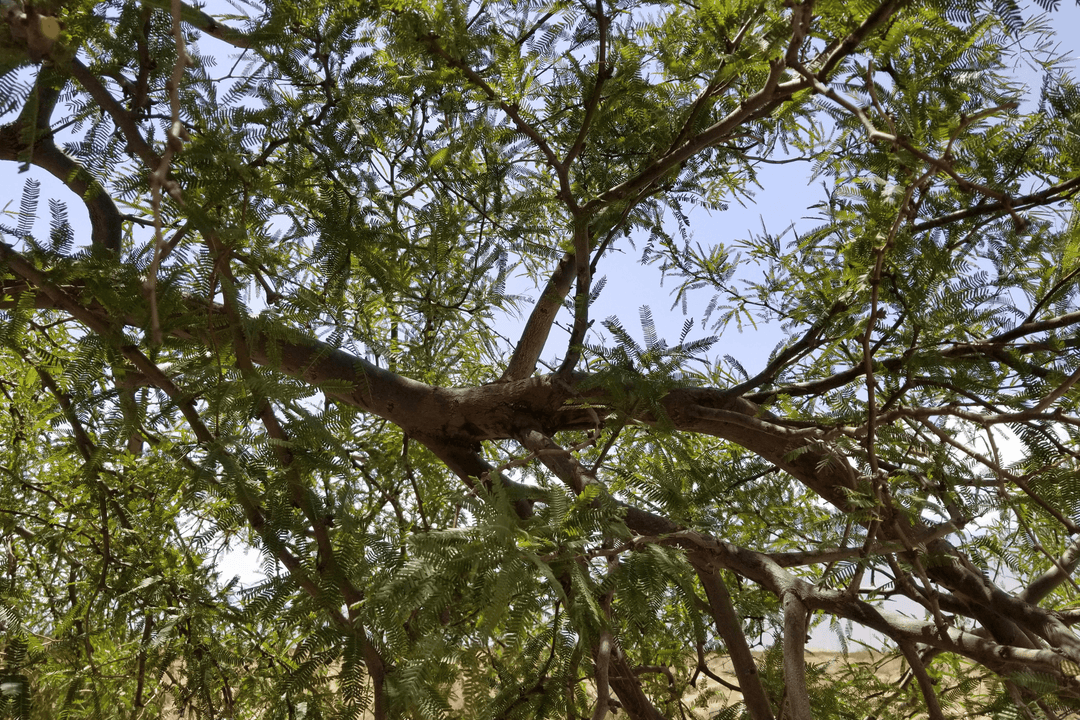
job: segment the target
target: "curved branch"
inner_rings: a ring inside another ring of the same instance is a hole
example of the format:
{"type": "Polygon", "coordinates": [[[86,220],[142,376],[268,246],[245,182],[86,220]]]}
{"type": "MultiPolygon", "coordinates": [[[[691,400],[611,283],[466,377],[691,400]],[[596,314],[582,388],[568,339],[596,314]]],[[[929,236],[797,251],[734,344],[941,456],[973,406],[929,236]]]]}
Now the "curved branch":
{"type": "Polygon", "coordinates": [[[696,571],[706,595],[717,630],[727,649],[743,698],[752,720],[772,720],[773,713],[759,673],[726,585],[720,575],[709,567],[708,558],[700,553],[690,553],[689,558],[696,571]]]}
{"type": "Polygon", "coordinates": [[[478,72],[463,61],[446,50],[439,42],[440,37],[435,33],[429,33],[418,38],[422,42],[428,46],[432,53],[442,59],[449,66],[461,72],[471,84],[478,88],[509,117],[514,126],[532,142],[542,155],[547,165],[554,170],[559,180],[559,197],[573,213],[578,209],[572,193],[566,163],[560,162],[554,150],[533,124],[522,115],[520,106],[515,102],[510,103],[503,100],[491,85],[485,81],[478,72]]]}
{"type": "Polygon", "coordinates": [[[922,660],[913,644],[905,641],[898,644],[913,674],[917,681],[927,706],[928,720],[946,720],[943,713],[934,688],[933,681],[928,674],[922,660]]]}
{"type": "Polygon", "coordinates": [[[1056,560],[1052,567],[1031,582],[1017,597],[1024,602],[1037,605],[1059,586],[1067,580],[1080,564],[1080,538],[1076,538],[1056,560]]]}
{"type": "Polygon", "coordinates": [[[59,88],[43,87],[56,79],[53,72],[42,67],[26,106],[16,121],[0,127],[0,160],[27,162],[41,168],[61,181],[82,200],[87,209],[92,228],[91,239],[92,245],[119,253],[123,232],[123,218],[112,199],[99,182],[82,166],[56,146],[48,129],[53,107],[60,92],[59,88]]]}
{"type": "MultiPolygon", "coordinates": [[[[957,343],[939,351],[936,355],[948,359],[954,359],[983,356],[1017,365],[1018,361],[1003,356],[1006,344],[1021,337],[1080,324],[1080,312],[1072,312],[1039,321],[1026,322],[1012,329],[978,342],[957,343]]],[[[860,365],[821,379],[785,385],[746,395],[746,399],[763,404],[778,395],[803,396],[819,393],[838,388],[854,381],[864,374],[865,368],[860,365]]],[[[875,365],[885,370],[896,371],[916,357],[910,354],[877,360],[875,365]]],[[[1032,352],[1049,348],[1036,342],[1025,347],[1010,348],[1019,352],[1032,352]]],[[[1024,366],[1025,370],[1044,376],[1049,372],[1044,368],[1035,366],[1024,366]]]]}
{"type": "MultiPolygon", "coordinates": [[[[254,47],[254,36],[222,24],[200,9],[182,2],[181,7],[181,16],[182,20],[203,32],[221,41],[238,48],[246,49],[254,47]]],[[[171,0],[145,0],[145,4],[164,11],[169,12],[172,6],[171,0]]]]}
{"type": "MultiPolygon", "coordinates": [[[[522,422],[559,418],[564,401],[574,397],[574,389],[547,376],[479,387],[453,389],[439,388],[410,380],[296,332],[241,319],[253,328],[249,340],[253,360],[325,389],[327,394],[393,422],[430,448],[460,476],[491,483],[491,467],[479,456],[480,441],[502,437],[516,438],[578,493],[597,480],[575,458],[539,430],[521,430],[522,422]]],[[[686,388],[670,391],[664,401],[671,423],[679,430],[705,433],[739,444],[781,468],[841,510],[852,510],[850,493],[858,482],[850,463],[813,432],[788,427],[747,400],[727,398],[718,389],[686,388]]],[[[1020,627],[1041,637],[1073,660],[1080,661],[1080,642],[1057,616],[1001,591],[965,562],[962,555],[943,538],[926,542],[926,552],[946,560],[927,569],[931,578],[950,590],[987,627],[1020,627]]],[[[96,333],[113,340],[144,374],[173,397],[205,443],[213,441],[188,400],[139,350],[129,346],[112,323],[51,282],[10,247],[0,244],[0,258],[12,271],[96,333]]],[[[629,528],[640,535],[679,537],[678,543],[708,551],[718,562],[778,594],[793,581],[790,575],[767,556],[738,548],[686,530],[667,518],[617,501],[629,528]]],[[[214,331],[166,324],[164,329],[171,334],[212,343],[214,331]]],[[[906,525],[905,537],[927,535],[925,527],[906,525]]],[[[884,525],[919,522],[894,515],[884,525]]],[[[603,394],[593,389],[587,400],[602,404],[603,394]]],[[[522,496],[521,511],[527,512],[532,500],[522,496]]],[[[843,616],[862,621],[849,607],[843,616]]]]}
{"type": "Polygon", "coordinates": [[[565,253],[548,281],[527,322],[508,364],[499,381],[506,382],[527,378],[534,372],[555,320],[564,300],[569,292],[575,275],[576,268],[575,253],[565,253]]]}
{"type": "Polygon", "coordinates": [[[568,152],[563,162],[563,166],[568,167],[577,157],[585,146],[586,139],[602,99],[602,90],[605,83],[613,75],[614,69],[607,60],[608,30],[612,19],[604,13],[603,0],[596,0],[595,9],[589,13],[596,20],[599,39],[597,54],[597,70],[594,84],[589,96],[585,102],[585,114],[573,145],[568,152]]]}

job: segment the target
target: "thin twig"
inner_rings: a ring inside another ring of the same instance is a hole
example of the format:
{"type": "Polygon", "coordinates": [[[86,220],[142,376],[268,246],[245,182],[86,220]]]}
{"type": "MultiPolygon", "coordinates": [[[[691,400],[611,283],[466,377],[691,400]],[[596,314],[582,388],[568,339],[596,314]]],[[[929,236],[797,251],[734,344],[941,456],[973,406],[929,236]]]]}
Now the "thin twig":
{"type": "Polygon", "coordinates": [[[177,55],[171,76],[166,86],[169,92],[171,112],[171,126],[168,132],[165,150],[155,167],[151,167],[149,179],[154,226],[155,248],[153,258],[148,269],[144,287],[147,293],[150,313],[150,327],[151,343],[159,346],[163,341],[157,299],[157,276],[165,246],[162,229],[163,225],[161,212],[162,191],[166,190],[176,202],[183,204],[182,194],[178,184],[168,177],[173,156],[181,150],[186,132],[180,118],[181,109],[179,91],[185,70],[191,62],[186,50],[183,32],[181,0],[171,0],[173,32],[177,55]]]}

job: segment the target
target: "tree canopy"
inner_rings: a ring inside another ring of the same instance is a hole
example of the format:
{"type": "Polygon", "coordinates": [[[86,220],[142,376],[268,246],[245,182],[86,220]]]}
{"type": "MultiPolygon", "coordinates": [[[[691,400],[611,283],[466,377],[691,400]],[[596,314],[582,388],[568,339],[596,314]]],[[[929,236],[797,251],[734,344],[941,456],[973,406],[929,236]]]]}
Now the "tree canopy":
{"type": "Polygon", "coordinates": [[[1080,90],[1062,67],[1047,21],[1002,0],[671,0],[269,0],[210,13],[182,1],[0,0],[0,159],[55,175],[71,192],[43,203],[33,178],[0,222],[0,543],[0,641],[4,708],[36,717],[373,718],[749,718],[1067,717],[1080,709],[1079,588],[1071,575],[1080,560],[1080,219],[1080,90]],[[750,235],[724,227],[724,208],[750,196],[766,163],[791,163],[820,189],[819,202],[750,235]],[[885,684],[870,663],[807,663],[807,632],[824,625],[846,641],[855,625],[878,632],[907,670],[900,684],[885,684]],[[610,283],[664,285],[663,299],[606,319],[593,312],[617,252],[641,259],[640,270],[610,283]],[[260,551],[266,580],[245,587],[217,571],[222,556],[248,543],[260,551]],[[769,326],[780,341],[765,363],[743,363],[741,329],[769,326]],[[1014,70],[1023,63],[1043,81],[1034,98],[1014,70]],[[737,682],[723,681],[707,662],[728,656],[737,682]],[[660,328],[685,323],[678,338],[662,339],[660,328]]]}

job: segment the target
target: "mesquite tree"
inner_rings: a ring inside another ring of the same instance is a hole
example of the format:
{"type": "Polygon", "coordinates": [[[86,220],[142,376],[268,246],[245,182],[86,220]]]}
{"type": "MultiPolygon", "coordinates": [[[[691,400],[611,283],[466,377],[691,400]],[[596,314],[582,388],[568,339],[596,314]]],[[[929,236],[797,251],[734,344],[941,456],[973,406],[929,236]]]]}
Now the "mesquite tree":
{"type": "Polygon", "coordinates": [[[214,16],[182,1],[3,0],[0,4],[0,155],[11,168],[51,173],[71,191],[44,204],[32,176],[0,221],[0,540],[4,703],[38,717],[262,717],[663,718],[1064,717],[1080,706],[1080,614],[1072,572],[1080,559],[1080,224],[1080,90],[1057,63],[1047,24],[1005,1],[647,0],[269,0],[214,16]],[[749,235],[724,227],[724,204],[746,198],[766,162],[789,162],[821,189],[818,203],[749,235]],[[900,684],[882,682],[871,663],[807,663],[807,632],[820,626],[876,630],[906,669],[900,684]],[[604,320],[591,310],[605,282],[633,299],[660,284],[682,336],[665,343],[649,307],[604,320]],[[266,579],[245,587],[215,570],[223,555],[248,543],[259,550],[266,579]],[[758,366],[739,361],[750,325],[772,328],[781,344],[758,366]],[[643,261],[629,278],[605,274],[618,252],[643,261]],[[1021,63],[1044,82],[1031,93],[1013,74],[1021,63]],[[730,659],[734,683],[715,674],[720,656],[730,659]]]}

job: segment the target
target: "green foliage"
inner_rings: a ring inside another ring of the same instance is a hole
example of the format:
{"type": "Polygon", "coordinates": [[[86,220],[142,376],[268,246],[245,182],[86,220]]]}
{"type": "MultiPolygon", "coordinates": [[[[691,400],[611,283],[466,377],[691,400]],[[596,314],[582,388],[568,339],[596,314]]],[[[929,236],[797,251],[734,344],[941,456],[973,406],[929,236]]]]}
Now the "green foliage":
{"type": "Polygon", "coordinates": [[[184,4],[177,39],[171,2],[0,3],[0,158],[51,172],[75,194],[43,203],[40,181],[27,178],[0,223],[0,717],[587,718],[605,706],[633,718],[786,718],[804,697],[814,718],[901,718],[934,713],[915,676],[897,685],[883,678],[914,655],[946,716],[1026,717],[1032,711],[1076,712],[1075,583],[1080,507],[1078,352],[1080,89],[1050,49],[1050,25],[1012,2],[579,2],[271,1],[215,18],[184,4]],[[764,162],[802,162],[823,191],[810,219],[766,217],[759,234],[713,236],[699,219],[752,199],[764,162]],[[844,652],[827,661],[785,656],[784,634],[804,622],[833,630],[844,652]],[[591,319],[602,289],[633,283],[641,338],[625,316],[591,319]],[[670,346],[639,282],[669,286],[682,330],[670,346]],[[752,649],[756,671],[737,703],[715,667],[752,649]],[[762,368],[750,363],[733,331],[771,328],[777,346],[762,368]],[[243,548],[260,556],[260,579],[226,577],[220,569],[243,548]],[[852,622],[883,632],[890,649],[856,656],[852,622]],[[634,280],[602,273],[628,246],[641,256],[634,280]],[[1013,72],[1020,62],[1044,73],[1034,102],[1013,72]],[[899,597],[915,604],[911,619],[884,614],[899,597]],[[784,663],[805,668],[806,688],[793,686],[784,663]]]}

